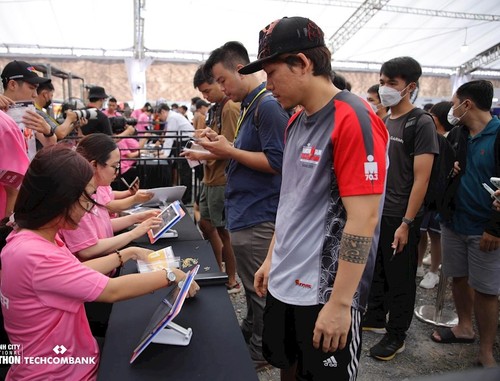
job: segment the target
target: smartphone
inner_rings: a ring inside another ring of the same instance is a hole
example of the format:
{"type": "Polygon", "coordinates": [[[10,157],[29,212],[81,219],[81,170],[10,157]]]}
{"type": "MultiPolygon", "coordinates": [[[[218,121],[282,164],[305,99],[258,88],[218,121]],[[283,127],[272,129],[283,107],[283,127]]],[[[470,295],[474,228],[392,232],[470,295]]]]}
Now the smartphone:
{"type": "Polygon", "coordinates": [[[500,189],[500,177],[491,177],[490,180],[491,183],[496,186],[497,189],[500,189]]]}
{"type": "Polygon", "coordinates": [[[187,149],[191,149],[193,147],[194,141],[195,140],[191,140],[187,141],[184,148],[187,149]]]}
{"type": "Polygon", "coordinates": [[[137,175],[136,177],[132,182],[129,187],[129,189],[133,187],[134,187],[135,184],[139,181],[139,177],[137,175]]]}
{"type": "Polygon", "coordinates": [[[121,181],[129,188],[127,189],[131,189],[134,186],[137,181],[139,181],[139,179],[136,175],[136,178],[131,182],[133,183],[129,184],[128,183],[122,176],[121,181]]]}
{"type": "Polygon", "coordinates": [[[484,183],[482,183],[482,184],[485,189],[485,190],[489,192],[492,198],[493,198],[497,201],[500,202],[500,196],[498,196],[494,194],[495,192],[488,184],[484,183]]]}

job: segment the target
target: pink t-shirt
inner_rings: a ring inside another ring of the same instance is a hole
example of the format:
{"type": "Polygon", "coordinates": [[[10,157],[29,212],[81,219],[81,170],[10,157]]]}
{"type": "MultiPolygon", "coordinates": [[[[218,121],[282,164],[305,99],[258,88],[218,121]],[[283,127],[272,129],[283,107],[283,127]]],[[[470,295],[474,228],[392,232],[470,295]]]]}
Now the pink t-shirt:
{"type": "Polygon", "coordinates": [[[132,138],[119,139],[121,140],[117,144],[120,150],[121,160],[121,173],[124,174],[134,165],[135,161],[128,159],[126,155],[135,151],[139,150],[139,143],[136,139],[132,138]]]}
{"type": "Polygon", "coordinates": [[[21,344],[22,358],[21,364],[12,365],[7,376],[7,380],[95,380],[99,362],[99,348],[90,330],[84,307],[84,302],[96,300],[108,283],[109,278],[81,264],[57,236],[55,244],[28,230],[24,230],[12,233],[7,237],[7,244],[1,253],[2,269],[1,289],[4,324],[12,344],[21,344]],[[86,364],[73,365],[61,364],[61,358],[86,359],[86,364]],[[40,362],[40,358],[45,358],[45,364],[40,362]]]}
{"type": "MultiPolygon", "coordinates": [[[[26,151],[26,144],[22,133],[17,125],[12,118],[0,110],[0,172],[5,170],[23,175],[25,174],[29,165],[29,160],[26,151]]],[[[0,181],[0,219],[5,218],[5,213],[7,198],[5,187],[0,181]]]]}
{"type": "MultiPolygon", "coordinates": [[[[85,214],[82,218],[76,230],[66,230],[62,229],[58,232],[70,251],[75,254],[82,250],[97,244],[99,239],[108,238],[113,237],[114,233],[112,228],[111,219],[108,210],[104,207],[95,206],[91,212],[85,214]]],[[[110,186],[99,186],[93,198],[101,205],[107,205],[114,197],[110,186]]]]}
{"type": "Polygon", "coordinates": [[[150,119],[148,115],[145,113],[143,113],[139,115],[137,119],[136,130],[142,132],[147,131],[150,123],[150,119]]]}
{"type": "Polygon", "coordinates": [[[114,117],[118,117],[122,115],[121,113],[115,111],[114,114],[111,114],[108,109],[106,109],[102,111],[108,118],[114,117]]]}
{"type": "Polygon", "coordinates": [[[138,119],[141,114],[143,114],[143,113],[142,109],[135,109],[137,110],[133,110],[130,116],[131,118],[138,119]]]}

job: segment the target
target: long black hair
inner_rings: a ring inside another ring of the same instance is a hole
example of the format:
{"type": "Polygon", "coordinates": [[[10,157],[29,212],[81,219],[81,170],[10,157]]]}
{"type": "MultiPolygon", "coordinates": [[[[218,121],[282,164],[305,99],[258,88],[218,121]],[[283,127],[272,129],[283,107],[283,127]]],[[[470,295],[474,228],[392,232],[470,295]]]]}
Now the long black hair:
{"type": "Polygon", "coordinates": [[[93,133],[82,138],[78,144],[76,151],[89,161],[89,162],[94,161],[100,165],[105,166],[107,161],[110,157],[111,152],[117,149],[117,145],[115,141],[108,135],[100,133],[93,133]]]}
{"type": "MultiPolygon", "coordinates": [[[[71,219],[70,214],[71,207],[77,202],[82,194],[86,194],[90,201],[92,200],[85,190],[93,175],[92,167],[86,159],[65,144],[59,144],[45,147],[36,153],[25,175],[14,206],[14,216],[15,222],[19,228],[37,229],[45,225],[59,216],[76,225],[76,222],[71,219]]],[[[0,225],[1,231],[0,236],[3,241],[13,227],[5,226],[9,219],[7,216],[0,225]]],[[[1,247],[4,243],[0,242],[1,247]]]]}

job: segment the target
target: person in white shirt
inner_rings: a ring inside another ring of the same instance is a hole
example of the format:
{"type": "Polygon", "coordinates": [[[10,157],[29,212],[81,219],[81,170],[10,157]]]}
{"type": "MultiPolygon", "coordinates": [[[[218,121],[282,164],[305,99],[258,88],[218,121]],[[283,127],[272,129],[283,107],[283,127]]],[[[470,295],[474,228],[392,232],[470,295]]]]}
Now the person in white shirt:
{"type": "Polygon", "coordinates": [[[171,112],[170,107],[165,103],[158,106],[157,114],[161,125],[162,123],[165,134],[165,138],[162,143],[166,156],[179,159],[174,159],[172,163],[173,184],[185,185],[187,188],[182,200],[184,204],[189,204],[192,200],[192,170],[185,159],[180,157],[180,153],[185,144],[194,134],[194,127],[185,117],[180,114],[175,112],[171,112]]]}

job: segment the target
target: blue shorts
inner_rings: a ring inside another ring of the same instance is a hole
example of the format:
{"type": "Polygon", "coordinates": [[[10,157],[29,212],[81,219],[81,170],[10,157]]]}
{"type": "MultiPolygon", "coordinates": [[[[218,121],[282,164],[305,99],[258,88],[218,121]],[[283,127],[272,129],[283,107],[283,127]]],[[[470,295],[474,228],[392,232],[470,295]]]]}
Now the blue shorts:
{"type": "Polygon", "coordinates": [[[420,232],[425,232],[430,231],[436,233],[441,234],[441,231],[440,224],[437,217],[438,217],[438,213],[435,211],[428,211],[424,214],[420,228],[420,232]]]}
{"type": "Polygon", "coordinates": [[[361,351],[361,313],[351,307],[351,328],[349,332],[346,345],[344,349],[326,353],[313,347],[313,332],[318,315],[324,305],[304,306],[297,306],[284,303],[276,299],[268,291],[264,313],[263,348],[263,354],[266,360],[275,367],[286,369],[297,362],[297,379],[325,380],[351,380],[356,378],[361,351]]]}

